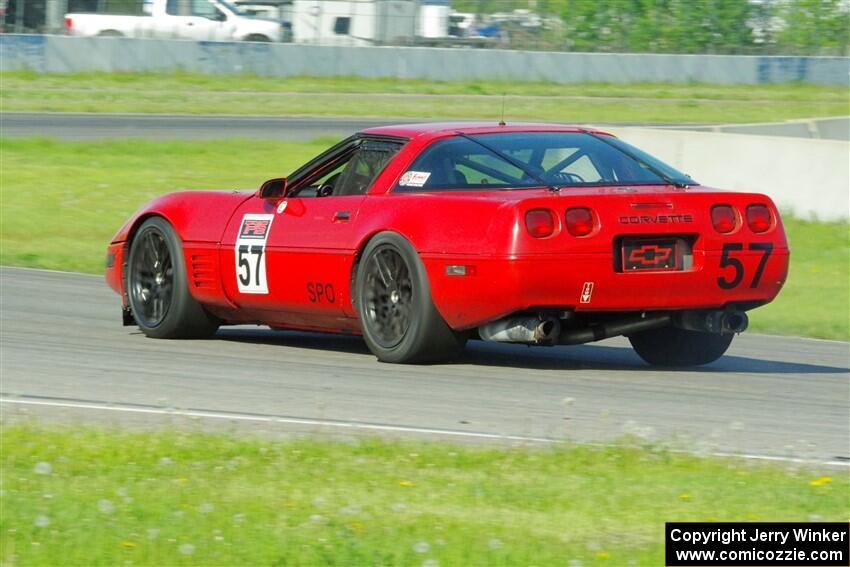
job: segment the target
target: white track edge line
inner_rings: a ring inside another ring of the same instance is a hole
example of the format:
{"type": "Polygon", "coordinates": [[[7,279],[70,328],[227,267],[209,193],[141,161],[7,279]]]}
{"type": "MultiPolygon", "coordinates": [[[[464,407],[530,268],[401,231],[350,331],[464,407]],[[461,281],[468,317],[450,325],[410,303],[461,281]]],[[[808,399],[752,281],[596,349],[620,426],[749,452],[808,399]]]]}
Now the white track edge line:
{"type": "Polygon", "coordinates": [[[438,429],[410,426],[400,426],[373,424],[344,421],[335,421],[307,418],[295,418],[253,415],[201,410],[177,410],[124,406],[120,404],[107,405],[72,402],[57,402],[0,398],[0,403],[73,408],[148,414],[207,418],[232,420],[335,427],[347,429],[359,429],[457,436],[505,440],[527,441],[542,443],[553,443],[557,440],[528,436],[506,435],[445,429],[438,429]]]}
{"type": "MultiPolygon", "coordinates": [[[[248,415],[214,411],[163,409],[124,406],[119,404],[106,405],[76,402],[56,402],[36,400],[23,400],[0,397],[0,403],[24,405],[58,407],[159,415],[166,415],[230,420],[335,427],[343,429],[356,429],[451,436],[542,443],[550,444],[561,442],[561,440],[528,436],[508,435],[406,426],[383,425],[341,421],[332,421],[308,418],[291,418],[270,416],[248,415]]],[[[819,460],[743,453],[713,452],[708,456],[715,457],[826,466],[850,467],[850,462],[830,460],[819,460]]],[[[671,450],[675,453],[696,454],[685,450],[671,450]]],[[[598,442],[589,445],[602,446],[598,442]]]]}

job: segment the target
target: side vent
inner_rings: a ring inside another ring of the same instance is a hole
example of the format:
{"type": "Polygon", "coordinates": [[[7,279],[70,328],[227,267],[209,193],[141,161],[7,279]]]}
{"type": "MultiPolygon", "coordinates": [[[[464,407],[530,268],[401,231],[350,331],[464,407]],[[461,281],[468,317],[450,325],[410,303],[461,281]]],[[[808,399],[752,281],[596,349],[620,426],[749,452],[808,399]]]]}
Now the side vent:
{"type": "Polygon", "coordinates": [[[193,253],[191,256],[191,279],[192,285],[196,288],[215,288],[218,278],[216,256],[212,253],[193,253]]]}

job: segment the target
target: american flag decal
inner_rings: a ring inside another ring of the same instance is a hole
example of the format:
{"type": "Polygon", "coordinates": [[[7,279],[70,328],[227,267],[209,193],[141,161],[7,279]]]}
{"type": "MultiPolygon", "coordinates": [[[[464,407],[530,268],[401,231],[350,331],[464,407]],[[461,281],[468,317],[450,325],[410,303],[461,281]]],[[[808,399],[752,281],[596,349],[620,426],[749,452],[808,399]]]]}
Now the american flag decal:
{"type": "Polygon", "coordinates": [[[270,220],[263,220],[245,219],[242,224],[239,237],[241,239],[260,239],[264,240],[266,238],[268,229],[270,224],[270,220]]]}

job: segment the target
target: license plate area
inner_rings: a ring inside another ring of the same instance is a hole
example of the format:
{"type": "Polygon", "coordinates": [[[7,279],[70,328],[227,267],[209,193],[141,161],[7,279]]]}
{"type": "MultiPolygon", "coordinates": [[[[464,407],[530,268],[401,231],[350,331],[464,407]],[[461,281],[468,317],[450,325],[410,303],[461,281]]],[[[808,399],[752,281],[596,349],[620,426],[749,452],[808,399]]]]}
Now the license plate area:
{"type": "Polygon", "coordinates": [[[630,237],[626,236],[619,239],[615,246],[615,255],[618,259],[617,271],[624,272],[669,271],[683,271],[691,268],[693,260],[692,251],[692,243],[689,238],[680,236],[648,236],[630,237]]]}

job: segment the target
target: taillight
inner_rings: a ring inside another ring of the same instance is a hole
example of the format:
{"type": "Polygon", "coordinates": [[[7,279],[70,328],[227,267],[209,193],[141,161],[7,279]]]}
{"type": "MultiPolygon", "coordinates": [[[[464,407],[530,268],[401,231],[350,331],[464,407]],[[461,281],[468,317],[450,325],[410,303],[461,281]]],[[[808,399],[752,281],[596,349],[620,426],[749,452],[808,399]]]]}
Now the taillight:
{"type": "Polygon", "coordinates": [[[768,230],[773,222],[769,208],[765,205],[758,204],[748,205],[746,212],[746,218],[749,228],[756,233],[762,233],[768,230]]]}
{"type": "Polygon", "coordinates": [[[525,222],[528,233],[537,238],[544,238],[549,236],[554,232],[555,226],[555,222],[554,217],[551,211],[547,209],[530,209],[525,216],[525,222]]]}
{"type": "Polygon", "coordinates": [[[737,220],[735,211],[730,205],[717,205],[711,208],[711,218],[714,229],[721,233],[730,233],[736,228],[737,220]]]}
{"type": "Polygon", "coordinates": [[[71,30],[73,22],[72,18],[68,17],[64,18],[65,29],[66,35],[70,35],[71,30]]]}
{"type": "Polygon", "coordinates": [[[574,236],[585,236],[591,233],[594,227],[594,223],[592,211],[588,208],[582,207],[575,207],[567,210],[565,215],[566,227],[569,233],[574,236]]]}

